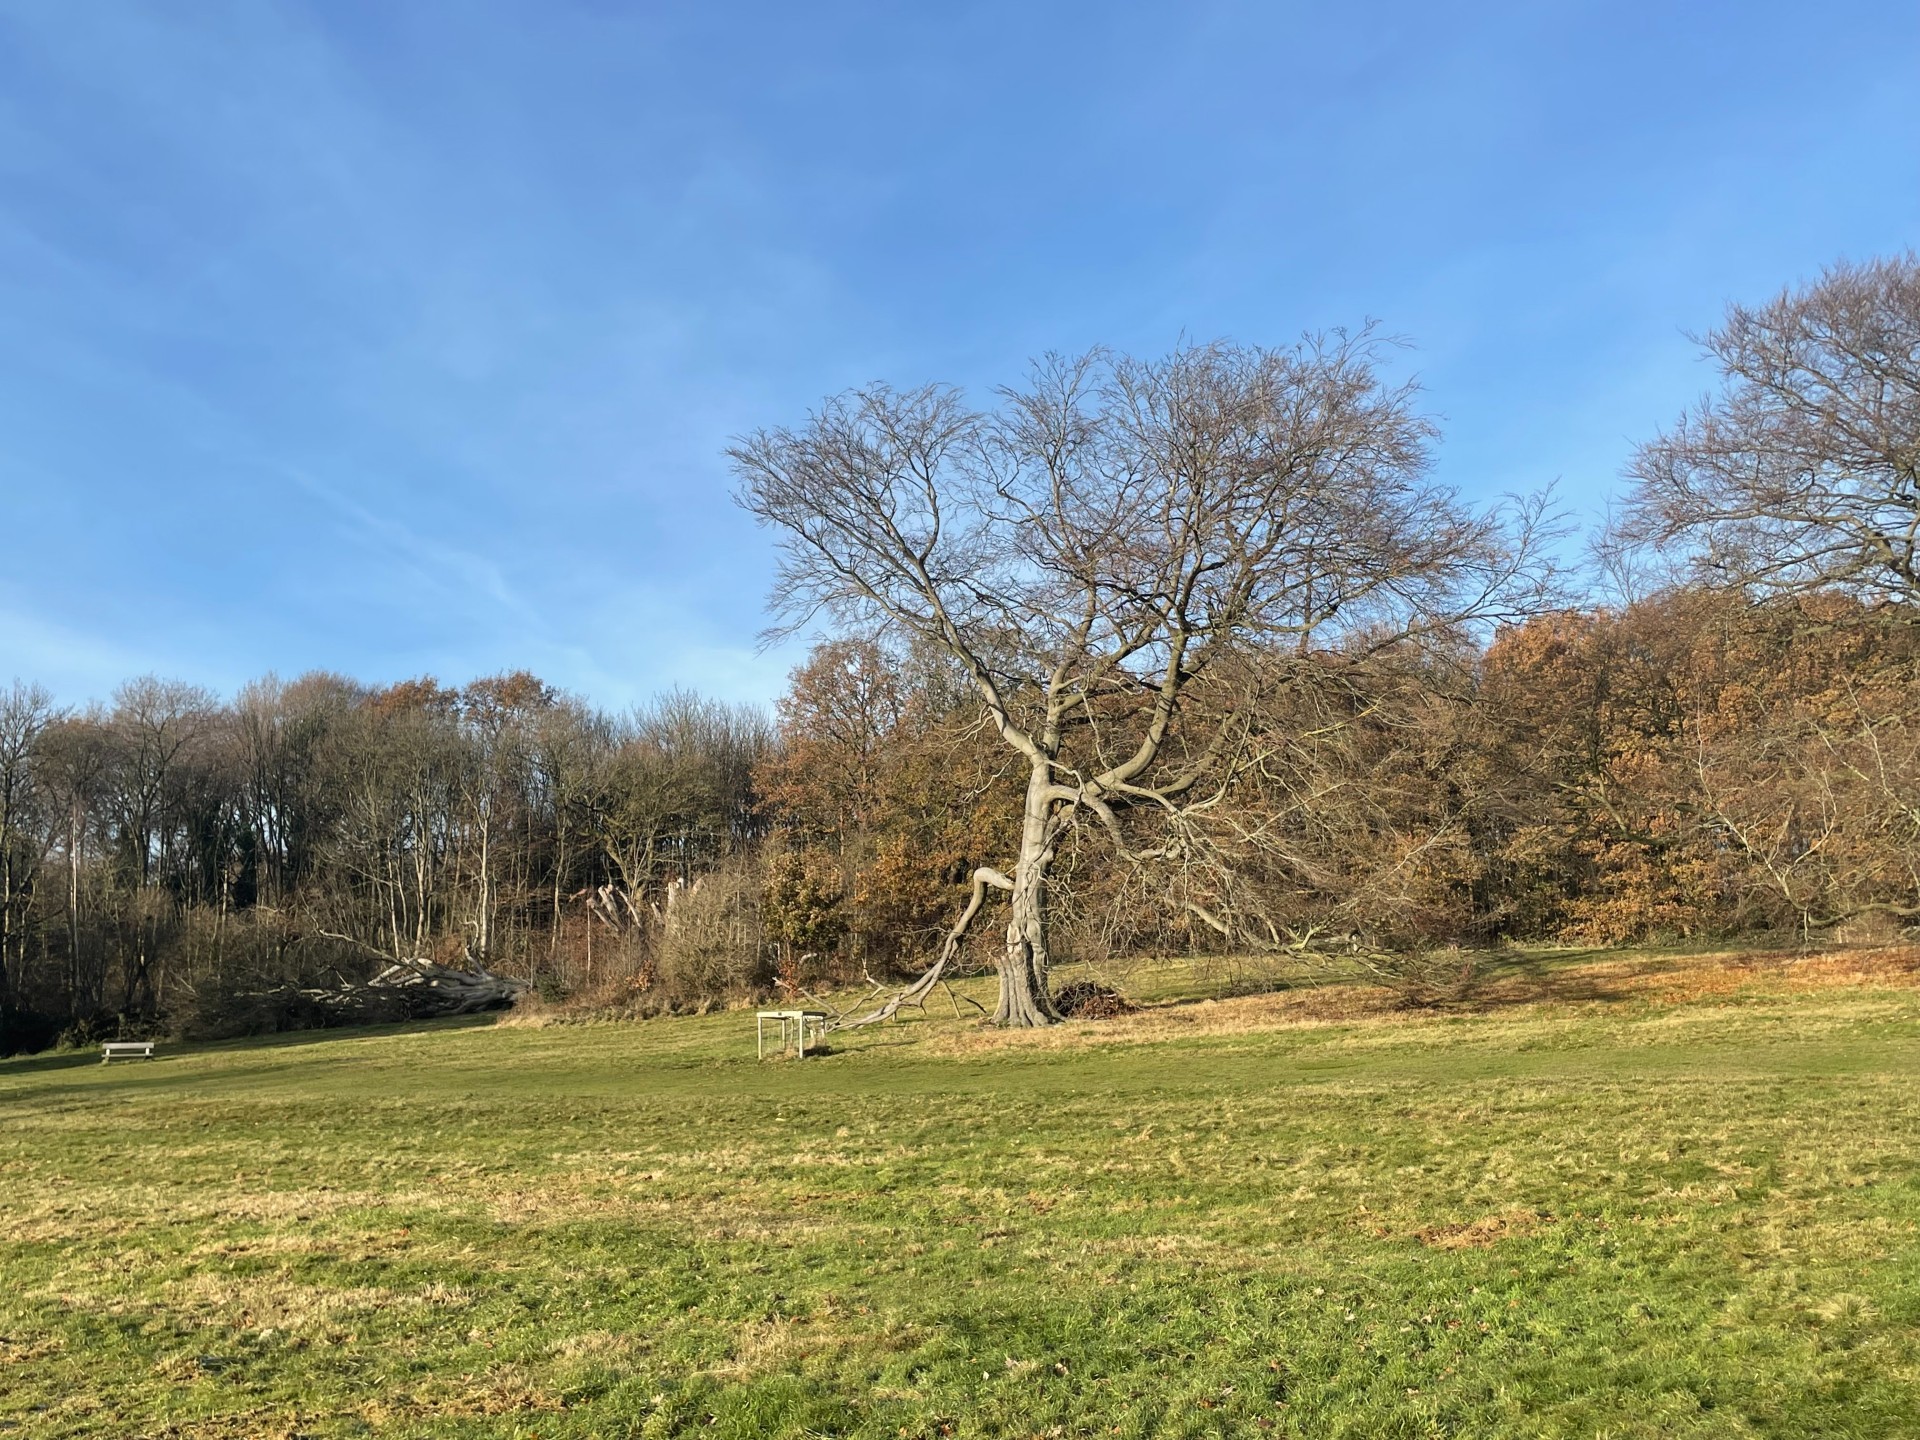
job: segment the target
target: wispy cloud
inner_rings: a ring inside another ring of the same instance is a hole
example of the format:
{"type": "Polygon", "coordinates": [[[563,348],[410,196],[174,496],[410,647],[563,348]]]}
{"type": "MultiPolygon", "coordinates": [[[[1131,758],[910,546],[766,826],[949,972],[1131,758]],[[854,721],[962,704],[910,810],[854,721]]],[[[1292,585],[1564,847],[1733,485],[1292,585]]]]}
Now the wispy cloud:
{"type": "Polygon", "coordinates": [[[425,601],[462,610],[494,610],[525,623],[537,623],[540,616],[535,606],[511,585],[495,559],[430,536],[423,536],[394,516],[380,513],[315,478],[298,470],[285,470],[288,480],[332,509],[342,522],[340,532],[353,544],[368,551],[391,578],[398,580],[397,590],[412,590],[425,601]],[[491,602],[490,606],[475,606],[481,600],[491,602]]]}
{"type": "Polygon", "coordinates": [[[1150,350],[1184,334],[1282,342],[1304,327],[1377,315],[1422,343],[1417,360],[1450,427],[1442,464],[1469,491],[1566,476],[1570,503],[1597,502],[1668,384],[1687,385],[1681,328],[1842,252],[1865,254],[1920,234],[1920,91],[1896,82],[1920,65],[1920,11],[1867,3],[1881,83],[1864,80],[1849,26],[1815,27],[1779,0],[1727,20],[1676,11],[1656,44],[1607,7],[1491,8],[1442,21],[1412,2],[1312,17],[1246,5],[1065,7],[616,6],[489,0],[454,7],[0,3],[0,507],[12,664],[97,689],[109,670],[167,669],[215,684],[270,668],[467,675],[521,666],[619,704],[676,682],[741,697],[776,692],[793,657],[755,650],[771,546],[731,507],[721,448],[739,430],[795,420],[827,393],[874,378],[989,385],[1017,377],[1028,354],[1101,341],[1150,350]]]}
{"type": "Polygon", "coordinates": [[[0,601],[0,678],[36,681],[47,686],[63,703],[74,704],[107,697],[123,681],[145,673],[184,674],[174,654],[125,645],[47,617],[40,606],[0,601]]]}

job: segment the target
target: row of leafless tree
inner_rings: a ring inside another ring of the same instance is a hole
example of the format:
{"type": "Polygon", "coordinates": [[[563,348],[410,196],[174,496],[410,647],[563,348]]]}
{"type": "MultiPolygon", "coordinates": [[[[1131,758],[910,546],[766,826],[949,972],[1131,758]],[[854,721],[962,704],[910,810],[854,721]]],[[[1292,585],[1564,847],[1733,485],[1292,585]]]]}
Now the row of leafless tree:
{"type": "Polygon", "coordinates": [[[0,693],[0,1007],[20,1032],[197,1015],[213,1026],[245,996],[411,957],[506,968],[575,987],[635,968],[652,909],[757,833],[751,774],[771,741],[761,714],[676,694],[626,717],[600,715],[522,674],[479,681],[456,691],[425,680],[375,690],[328,674],[252,684],[229,704],[191,686],[141,678],[122,687],[109,707],[65,712],[29,684],[0,693]]]}

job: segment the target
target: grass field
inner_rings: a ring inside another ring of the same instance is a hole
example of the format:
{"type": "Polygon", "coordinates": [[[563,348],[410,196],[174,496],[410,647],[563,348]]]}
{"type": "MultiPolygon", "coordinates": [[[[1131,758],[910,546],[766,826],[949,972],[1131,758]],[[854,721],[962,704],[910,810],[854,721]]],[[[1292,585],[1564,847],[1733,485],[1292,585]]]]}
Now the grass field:
{"type": "Polygon", "coordinates": [[[818,1058],[756,1064],[750,1018],[739,1013],[621,1025],[453,1024],[166,1051],[159,1061],[104,1067],[75,1054],[0,1062],[0,1436],[1201,1436],[1851,1436],[1920,1434],[1920,986],[1910,954],[1744,965],[1652,955],[1517,969],[1474,1011],[1405,1014],[1377,993],[1334,988],[1184,1005],[1177,966],[1141,978],[1167,1002],[1138,1015],[1022,1037],[981,1033],[947,1015],[844,1037],[818,1058]]]}

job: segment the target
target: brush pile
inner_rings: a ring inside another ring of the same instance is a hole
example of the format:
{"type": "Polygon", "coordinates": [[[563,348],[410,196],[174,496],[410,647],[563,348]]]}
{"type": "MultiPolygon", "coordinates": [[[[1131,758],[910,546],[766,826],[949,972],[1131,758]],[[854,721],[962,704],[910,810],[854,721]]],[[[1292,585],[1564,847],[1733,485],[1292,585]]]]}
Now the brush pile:
{"type": "Polygon", "coordinates": [[[1115,989],[1090,981],[1077,981],[1062,987],[1053,997],[1053,1003],[1059,1014],[1066,1018],[1101,1019],[1134,1013],[1138,1007],[1129,1002],[1115,989]]]}

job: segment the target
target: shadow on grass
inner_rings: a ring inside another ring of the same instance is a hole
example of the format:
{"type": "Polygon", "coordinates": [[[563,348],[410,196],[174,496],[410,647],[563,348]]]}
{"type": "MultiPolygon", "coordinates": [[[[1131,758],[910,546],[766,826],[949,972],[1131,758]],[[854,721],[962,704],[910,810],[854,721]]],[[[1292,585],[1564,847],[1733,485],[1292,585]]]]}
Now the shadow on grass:
{"type": "Polygon", "coordinates": [[[1648,979],[1678,974],[1705,962],[1742,968],[1780,958],[1791,952],[1744,946],[1735,951],[1682,946],[1636,948],[1630,951],[1597,946],[1567,949],[1464,951],[1457,956],[1406,956],[1398,969],[1394,957],[1381,957],[1373,962],[1331,956],[1323,969],[1307,963],[1289,973],[1247,976],[1204,993],[1141,1002],[1147,1010],[1187,1007],[1219,1000],[1283,994],[1336,996],[1343,992],[1374,997],[1375,1002],[1358,1007],[1378,1012],[1378,1001],[1390,996],[1392,1008],[1409,1012],[1481,1014],[1542,1003],[1623,1003],[1645,997],[1648,979]]]}
{"type": "Polygon", "coordinates": [[[322,1029],[289,1031],[203,1042],[180,1042],[175,1053],[219,1053],[227,1051],[283,1048],[288,1049],[378,1037],[416,1035],[491,1028],[506,1011],[491,1011],[478,1014],[386,1023],[374,1025],[329,1027],[322,1029]]]}
{"type": "Polygon", "coordinates": [[[61,1050],[41,1053],[30,1056],[17,1056],[0,1059],[0,1077],[37,1074],[89,1066],[99,1067],[102,1063],[98,1047],[88,1050],[61,1050]]]}
{"type": "Polygon", "coordinates": [[[1794,945],[1768,941],[1750,941],[1733,947],[1704,949],[1695,946],[1639,947],[1629,952],[1598,947],[1540,952],[1491,953],[1457,995],[1447,997],[1435,1007],[1481,1013],[1518,1005],[1557,1002],[1622,1002],[1648,998],[1648,982],[1701,971],[1765,972],[1805,953],[1794,945]]]}
{"type": "Polygon", "coordinates": [[[306,1049],[387,1036],[423,1035],[491,1027],[498,1017],[493,1013],[371,1025],[282,1032],[209,1041],[157,1041],[154,1058],[102,1063],[99,1045],[0,1059],[0,1079],[91,1067],[116,1073],[136,1067],[164,1066],[168,1060],[230,1053],[306,1049]]]}
{"type": "MultiPolygon", "coordinates": [[[[1437,994],[1408,996],[1410,1007],[1484,1013],[1515,1006],[1555,1002],[1618,1003],[1632,998],[1633,990],[1621,982],[1629,977],[1596,972],[1588,967],[1608,954],[1603,949],[1593,948],[1551,954],[1496,955],[1480,963],[1450,994],[1443,986],[1437,994]]],[[[1652,961],[1649,965],[1635,967],[1634,974],[1677,968],[1671,961],[1652,961]]]]}

